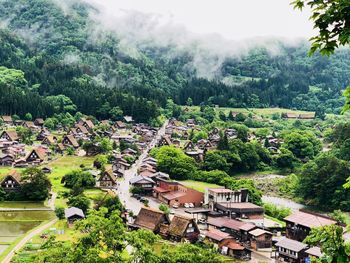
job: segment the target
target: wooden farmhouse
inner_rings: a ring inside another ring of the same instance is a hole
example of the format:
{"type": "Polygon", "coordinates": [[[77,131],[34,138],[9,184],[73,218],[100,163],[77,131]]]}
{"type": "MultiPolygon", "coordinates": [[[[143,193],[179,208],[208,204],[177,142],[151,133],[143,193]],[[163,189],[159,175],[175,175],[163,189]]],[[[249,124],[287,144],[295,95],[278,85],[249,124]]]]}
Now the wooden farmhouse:
{"type": "Polygon", "coordinates": [[[102,188],[115,188],[117,185],[117,179],[112,170],[110,169],[108,170],[106,170],[100,177],[97,182],[97,185],[102,188]]]}
{"type": "Polygon", "coordinates": [[[15,170],[13,170],[2,179],[1,184],[2,189],[6,191],[7,192],[15,191],[15,192],[20,190],[22,182],[21,181],[21,177],[20,173],[15,170]]]}
{"type": "Polygon", "coordinates": [[[1,135],[0,134],[0,139],[2,139],[13,142],[19,140],[19,138],[16,131],[11,131],[7,130],[9,131],[3,131],[1,135]]]}
{"type": "Polygon", "coordinates": [[[150,208],[142,207],[134,222],[135,223],[128,225],[133,229],[146,229],[151,231],[157,234],[159,233],[162,226],[163,225],[169,225],[170,221],[167,215],[163,212],[162,211],[150,208]]]}

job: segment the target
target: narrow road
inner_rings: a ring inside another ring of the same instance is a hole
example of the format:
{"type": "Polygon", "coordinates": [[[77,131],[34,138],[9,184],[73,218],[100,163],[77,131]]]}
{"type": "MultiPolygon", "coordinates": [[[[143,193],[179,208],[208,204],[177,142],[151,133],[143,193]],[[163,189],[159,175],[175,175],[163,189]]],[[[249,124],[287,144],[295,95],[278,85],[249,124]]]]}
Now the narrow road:
{"type": "MultiPolygon", "coordinates": [[[[143,205],[140,201],[136,199],[131,197],[130,191],[130,186],[129,182],[133,177],[137,176],[137,171],[140,167],[144,158],[148,155],[148,151],[154,147],[155,147],[157,143],[164,134],[165,136],[165,129],[168,123],[168,120],[166,120],[162,127],[158,131],[155,137],[149,145],[143,152],[129,170],[126,170],[122,181],[119,182],[118,189],[115,191],[126,208],[132,210],[134,214],[138,214],[138,213],[143,205]]],[[[149,206],[156,209],[160,204],[151,199],[149,199],[149,206]]]]}
{"type": "Polygon", "coordinates": [[[35,236],[39,234],[56,223],[58,220],[59,219],[54,219],[41,226],[27,234],[8,254],[4,259],[2,262],[3,263],[10,263],[16,252],[20,250],[27,242],[35,236]]]}
{"type": "Polygon", "coordinates": [[[51,197],[48,202],[48,207],[49,205],[50,209],[54,211],[55,209],[55,202],[57,197],[57,193],[53,192],[51,192],[51,197]]]}

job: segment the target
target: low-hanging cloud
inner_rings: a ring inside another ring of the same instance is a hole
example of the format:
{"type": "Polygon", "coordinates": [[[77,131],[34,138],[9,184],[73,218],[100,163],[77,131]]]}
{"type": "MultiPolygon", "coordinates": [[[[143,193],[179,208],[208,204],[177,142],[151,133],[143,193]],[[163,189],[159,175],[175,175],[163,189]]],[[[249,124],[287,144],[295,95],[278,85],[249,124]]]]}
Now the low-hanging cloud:
{"type": "MultiPolygon", "coordinates": [[[[218,34],[208,34],[204,35],[191,32],[183,25],[175,23],[170,16],[154,13],[146,13],[134,10],[119,8],[116,2],[107,0],[102,2],[97,0],[80,0],[92,6],[90,17],[95,23],[91,23],[90,41],[100,41],[102,32],[112,32],[117,35],[119,41],[119,49],[126,54],[137,59],[143,55],[140,51],[150,47],[167,48],[167,53],[161,53],[170,61],[175,58],[180,54],[189,54],[192,59],[186,66],[190,70],[194,70],[198,77],[204,77],[210,79],[218,77],[223,63],[227,58],[236,58],[238,59],[246,54],[253,48],[260,46],[265,47],[272,56],[277,55],[281,52],[281,41],[285,44],[292,45],[300,44],[300,39],[296,40],[269,38],[260,37],[247,40],[228,40],[218,34]]],[[[52,0],[58,4],[66,14],[72,5],[72,0],[52,0]]]]}

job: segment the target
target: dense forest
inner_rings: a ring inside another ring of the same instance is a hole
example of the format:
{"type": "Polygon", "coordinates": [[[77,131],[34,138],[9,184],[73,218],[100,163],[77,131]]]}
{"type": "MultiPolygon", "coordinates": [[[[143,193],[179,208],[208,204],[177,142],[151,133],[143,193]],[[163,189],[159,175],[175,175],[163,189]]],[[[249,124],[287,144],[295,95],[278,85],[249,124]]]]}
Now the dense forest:
{"type": "Polygon", "coordinates": [[[114,34],[106,30],[93,30],[95,21],[91,20],[90,12],[99,12],[94,7],[75,1],[71,4],[68,12],[49,0],[23,0],[13,1],[5,0],[0,2],[0,15],[2,28],[0,32],[0,87],[0,114],[16,114],[22,116],[29,112],[35,117],[44,117],[65,112],[73,114],[78,111],[88,115],[93,115],[100,119],[112,117],[116,112],[134,116],[136,121],[147,122],[157,118],[159,114],[159,107],[164,107],[168,98],[172,98],[176,104],[186,104],[189,100],[196,105],[203,103],[232,107],[283,107],[307,110],[338,113],[344,103],[341,92],[347,87],[350,74],[350,67],[347,62],[350,57],[350,51],[346,49],[339,50],[331,57],[307,56],[308,47],[306,43],[293,47],[279,42],[279,54],[273,54],[265,47],[255,48],[243,56],[226,58],[214,77],[204,78],[197,74],[196,69],[188,66],[195,60],[191,52],[177,49],[176,45],[158,46],[154,42],[139,46],[140,57],[135,58],[128,55],[120,49],[120,39],[114,34]],[[177,54],[170,57],[168,53],[177,54]]]}

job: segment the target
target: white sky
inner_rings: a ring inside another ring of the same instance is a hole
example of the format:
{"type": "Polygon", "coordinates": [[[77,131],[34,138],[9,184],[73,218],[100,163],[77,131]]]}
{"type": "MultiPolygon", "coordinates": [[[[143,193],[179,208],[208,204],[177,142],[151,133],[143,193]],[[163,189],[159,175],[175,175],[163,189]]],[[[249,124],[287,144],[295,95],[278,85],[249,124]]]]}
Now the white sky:
{"type": "Polygon", "coordinates": [[[308,9],[302,12],[293,9],[290,4],[291,0],[84,0],[105,7],[107,12],[117,14],[122,10],[135,10],[146,13],[161,14],[164,20],[171,20],[173,23],[185,26],[188,30],[196,33],[205,34],[217,33],[226,38],[236,40],[254,37],[273,37],[295,38],[303,37],[310,38],[313,34],[312,23],[308,20],[309,14],[308,9]]]}

